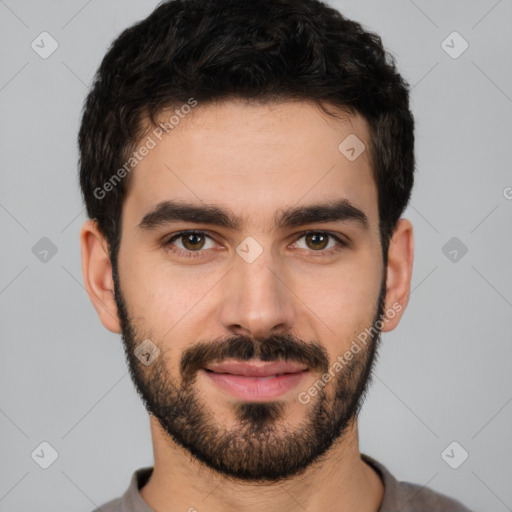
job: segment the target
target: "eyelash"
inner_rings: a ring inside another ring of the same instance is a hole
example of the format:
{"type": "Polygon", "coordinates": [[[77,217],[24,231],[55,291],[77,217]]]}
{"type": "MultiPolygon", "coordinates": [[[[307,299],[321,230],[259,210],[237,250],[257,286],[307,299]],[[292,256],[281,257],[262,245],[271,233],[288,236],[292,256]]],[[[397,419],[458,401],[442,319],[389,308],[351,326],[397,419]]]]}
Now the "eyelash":
{"type": "MultiPolygon", "coordinates": [[[[188,258],[202,258],[207,250],[190,251],[179,249],[171,249],[172,242],[187,235],[191,235],[192,234],[204,236],[214,241],[213,237],[205,231],[187,230],[173,235],[164,242],[164,245],[167,250],[178,256],[188,258]]],[[[329,256],[337,253],[348,246],[348,243],[333,233],[326,231],[308,230],[298,234],[298,240],[310,234],[317,234],[326,235],[334,239],[338,242],[338,245],[328,250],[310,251],[310,252],[318,254],[310,256],[314,258],[320,257],[329,256]]]]}

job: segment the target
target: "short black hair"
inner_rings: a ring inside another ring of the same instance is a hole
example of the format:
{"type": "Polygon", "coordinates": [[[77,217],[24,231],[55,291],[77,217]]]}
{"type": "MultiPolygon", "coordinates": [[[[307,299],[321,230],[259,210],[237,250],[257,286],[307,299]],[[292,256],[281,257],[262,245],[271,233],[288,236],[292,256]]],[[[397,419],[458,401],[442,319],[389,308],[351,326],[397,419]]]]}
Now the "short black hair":
{"type": "Polygon", "coordinates": [[[414,150],[414,120],[409,108],[409,86],[397,71],[394,58],[384,50],[380,36],[364,29],[361,24],[348,19],[335,9],[318,0],[170,0],[162,3],[145,19],[126,29],[112,43],[97,72],[91,89],[84,103],[78,139],[80,184],[89,217],[94,219],[108,243],[111,260],[116,261],[121,235],[121,211],[130,176],[126,171],[126,162],[142,138],[145,125],[157,126],[156,118],[164,111],[194,101],[204,104],[233,99],[242,99],[264,103],[291,100],[312,100],[331,116],[326,105],[362,115],[369,125],[370,138],[369,151],[373,176],[377,187],[380,233],[385,266],[390,239],[411,195],[415,163],[414,150]],[[109,181],[108,194],[104,192],[109,181]],[[119,172],[124,164],[125,173],[119,172]]]}

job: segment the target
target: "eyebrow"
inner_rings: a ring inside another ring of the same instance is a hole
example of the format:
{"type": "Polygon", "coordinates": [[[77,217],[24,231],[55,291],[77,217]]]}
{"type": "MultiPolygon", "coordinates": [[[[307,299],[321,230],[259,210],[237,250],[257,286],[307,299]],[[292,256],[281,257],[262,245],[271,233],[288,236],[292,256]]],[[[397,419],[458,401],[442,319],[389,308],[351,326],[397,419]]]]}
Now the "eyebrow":
{"type": "MultiPolygon", "coordinates": [[[[199,224],[207,224],[234,230],[240,230],[242,223],[242,219],[233,214],[230,210],[212,204],[195,204],[172,200],[159,202],[154,209],[145,214],[138,226],[140,230],[149,230],[164,226],[176,221],[181,221],[199,224]]],[[[278,228],[286,228],[315,223],[340,222],[345,222],[349,221],[358,223],[365,231],[369,231],[369,220],[365,213],[346,199],[283,209],[274,215],[274,225],[278,228]]]]}

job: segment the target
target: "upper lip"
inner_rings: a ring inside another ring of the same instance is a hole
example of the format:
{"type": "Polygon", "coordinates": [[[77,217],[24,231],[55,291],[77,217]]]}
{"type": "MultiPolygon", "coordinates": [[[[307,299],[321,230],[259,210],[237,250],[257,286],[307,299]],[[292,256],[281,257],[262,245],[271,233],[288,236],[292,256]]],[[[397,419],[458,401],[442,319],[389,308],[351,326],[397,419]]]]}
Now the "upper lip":
{"type": "Polygon", "coordinates": [[[229,361],[227,362],[207,364],[206,369],[210,370],[216,373],[226,373],[250,377],[264,377],[288,373],[295,373],[303,371],[307,369],[306,365],[299,363],[295,363],[283,361],[273,362],[255,361],[251,362],[229,361]]]}

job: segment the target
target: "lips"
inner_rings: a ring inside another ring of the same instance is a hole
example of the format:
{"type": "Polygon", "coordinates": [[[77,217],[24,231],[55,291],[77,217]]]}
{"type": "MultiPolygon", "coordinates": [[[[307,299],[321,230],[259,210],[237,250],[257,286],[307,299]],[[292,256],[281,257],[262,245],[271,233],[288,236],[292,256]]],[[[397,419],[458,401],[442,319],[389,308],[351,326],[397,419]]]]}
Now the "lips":
{"type": "Polygon", "coordinates": [[[231,361],[233,362],[214,363],[207,365],[206,369],[216,373],[238,375],[246,377],[264,377],[275,376],[284,374],[301,372],[307,369],[307,366],[303,364],[281,361],[282,362],[265,362],[261,361],[247,362],[231,361]]]}
{"type": "Polygon", "coordinates": [[[308,372],[307,366],[303,364],[284,362],[271,362],[255,361],[249,362],[230,361],[221,363],[208,364],[203,372],[208,381],[215,385],[219,389],[238,399],[246,401],[257,401],[277,399],[297,387],[308,372]]]}

